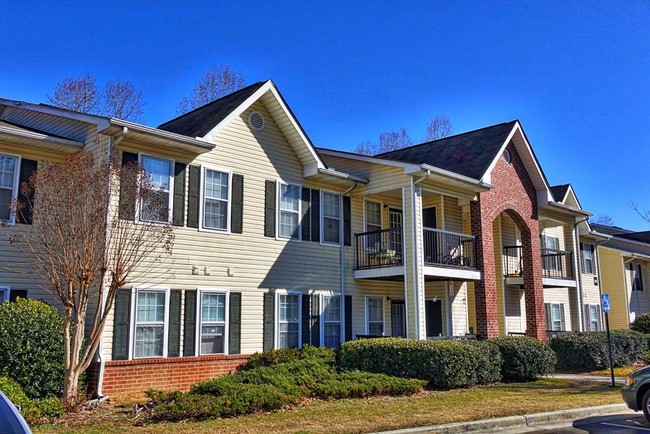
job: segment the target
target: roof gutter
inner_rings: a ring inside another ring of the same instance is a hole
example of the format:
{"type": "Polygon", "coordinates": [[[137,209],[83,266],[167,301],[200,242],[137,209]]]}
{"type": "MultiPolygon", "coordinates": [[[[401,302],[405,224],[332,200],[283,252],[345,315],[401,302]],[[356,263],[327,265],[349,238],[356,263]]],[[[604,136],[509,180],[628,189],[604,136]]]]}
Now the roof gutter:
{"type": "MultiPolygon", "coordinates": [[[[354,175],[342,172],[340,172],[330,168],[318,168],[317,171],[320,175],[321,174],[351,181],[352,181],[356,184],[350,190],[356,187],[358,182],[359,183],[367,184],[370,181],[366,178],[358,177],[354,175]]],[[[343,195],[347,194],[347,190],[345,194],[343,195]]]]}
{"type": "Polygon", "coordinates": [[[180,142],[197,147],[203,148],[207,151],[214,149],[215,145],[205,141],[192,138],[178,134],[142,125],[135,123],[114,118],[110,118],[109,126],[99,131],[100,133],[111,126],[116,126],[144,134],[168,139],[173,141],[180,142]]]}
{"type": "Polygon", "coordinates": [[[492,188],[492,185],[484,182],[480,180],[462,175],[448,170],[443,169],[427,164],[420,164],[418,166],[420,170],[426,171],[428,177],[431,175],[438,175],[450,179],[471,185],[476,186],[484,190],[488,190],[492,188]]]}
{"type": "Polygon", "coordinates": [[[558,210],[575,214],[578,214],[587,217],[593,216],[593,213],[565,205],[558,202],[550,201],[547,204],[547,205],[558,210]]]}
{"type": "Polygon", "coordinates": [[[10,128],[0,126],[0,134],[6,134],[23,138],[37,140],[79,149],[83,147],[84,143],[68,139],[51,136],[44,134],[31,131],[21,130],[10,128]]]}

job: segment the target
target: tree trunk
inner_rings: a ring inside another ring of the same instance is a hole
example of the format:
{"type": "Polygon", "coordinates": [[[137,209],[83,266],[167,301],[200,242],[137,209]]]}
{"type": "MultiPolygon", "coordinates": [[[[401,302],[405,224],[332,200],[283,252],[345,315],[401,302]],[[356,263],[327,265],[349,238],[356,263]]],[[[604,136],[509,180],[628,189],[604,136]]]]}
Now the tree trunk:
{"type": "Polygon", "coordinates": [[[65,369],[65,376],[63,397],[65,404],[68,410],[72,410],[76,407],[78,400],[78,385],[80,374],[76,369],[65,369]]]}

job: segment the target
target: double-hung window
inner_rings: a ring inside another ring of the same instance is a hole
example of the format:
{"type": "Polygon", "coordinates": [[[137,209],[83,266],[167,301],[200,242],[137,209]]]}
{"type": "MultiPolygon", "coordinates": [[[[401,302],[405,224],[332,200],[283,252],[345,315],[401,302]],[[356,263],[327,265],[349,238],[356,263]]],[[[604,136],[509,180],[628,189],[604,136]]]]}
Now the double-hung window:
{"type": "Polygon", "coordinates": [[[322,221],[321,225],[323,233],[322,234],[322,239],[324,243],[340,244],[341,217],[340,196],[341,195],[322,191],[321,209],[322,215],[322,221]]]}
{"type": "Polygon", "coordinates": [[[365,201],[365,232],[375,232],[366,236],[367,243],[366,248],[376,248],[381,246],[376,246],[377,243],[381,243],[381,222],[381,203],[369,201],[365,201]]]}
{"type": "Polygon", "coordinates": [[[166,352],[165,338],[166,332],[166,321],[168,302],[168,291],[163,289],[137,289],[135,295],[135,328],[134,351],[134,358],[160,357],[164,357],[166,352]]]}
{"type": "Polygon", "coordinates": [[[2,303],[8,300],[9,299],[9,295],[10,289],[8,286],[0,286],[0,303],[2,303]]]}
{"type": "Polygon", "coordinates": [[[229,230],[230,187],[231,177],[229,173],[206,168],[204,168],[203,185],[202,193],[203,199],[202,227],[205,229],[210,229],[226,231],[229,230]]]}
{"type": "Polygon", "coordinates": [[[582,246],[583,264],[583,272],[586,274],[594,274],[593,257],[593,245],[584,243],[582,246]]]}
{"type": "Polygon", "coordinates": [[[0,154],[0,221],[7,221],[13,224],[15,221],[15,216],[11,209],[12,200],[17,196],[18,190],[18,157],[4,154],[0,154]]]}
{"type": "Polygon", "coordinates": [[[546,235],[542,235],[542,243],[543,253],[542,251],[543,268],[547,270],[560,270],[560,261],[559,257],[560,253],[559,248],[559,238],[546,235]]]}
{"type": "Polygon", "coordinates": [[[367,334],[373,336],[383,336],[384,332],[384,312],[383,297],[379,296],[366,296],[366,326],[367,334]]]}
{"type": "Polygon", "coordinates": [[[301,185],[279,183],[279,237],[299,240],[301,235],[300,230],[301,196],[301,185]]]}
{"type": "Polygon", "coordinates": [[[279,313],[278,318],[279,323],[278,332],[278,343],[277,348],[296,348],[300,347],[300,302],[301,298],[300,294],[278,294],[278,309],[279,313]]]}
{"type": "Polygon", "coordinates": [[[201,291],[200,312],[200,355],[219,354],[224,354],[226,346],[227,310],[227,293],[210,291],[201,291]]]}
{"type": "Polygon", "coordinates": [[[632,288],[633,291],[643,291],[643,283],[641,271],[641,264],[636,263],[630,263],[629,268],[631,276],[632,288]]]}
{"type": "Polygon", "coordinates": [[[589,311],[589,315],[588,319],[589,323],[589,330],[591,331],[595,331],[599,330],[600,318],[599,306],[597,305],[588,305],[589,311]]]}
{"type": "Polygon", "coordinates": [[[341,339],[341,296],[323,296],[323,343],[326,348],[336,348],[340,345],[341,339]]]}
{"type": "Polygon", "coordinates": [[[146,221],[162,223],[168,223],[171,217],[173,181],[173,161],[141,154],[141,164],[149,180],[149,185],[150,191],[141,192],[142,197],[140,201],[139,218],[142,221],[146,221]]]}
{"type": "Polygon", "coordinates": [[[545,304],[546,316],[546,326],[549,331],[565,331],[564,314],[564,305],[562,304],[550,303],[545,304]]]}

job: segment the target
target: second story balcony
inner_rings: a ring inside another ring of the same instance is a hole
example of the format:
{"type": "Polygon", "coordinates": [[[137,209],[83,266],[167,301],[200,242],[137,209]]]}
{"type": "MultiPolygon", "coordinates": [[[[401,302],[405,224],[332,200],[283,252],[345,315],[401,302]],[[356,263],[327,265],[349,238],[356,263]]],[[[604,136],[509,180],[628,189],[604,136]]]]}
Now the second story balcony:
{"type": "MultiPolygon", "coordinates": [[[[572,252],[554,249],[542,248],[540,253],[542,262],[542,275],[545,286],[575,286],[573,269],[572,252]]],[[[522,246],[507,246],[503,248],[503,274],[508,279],[515,279],[523,277],[525,271],[523,267],[522,252],[522,246]]],[[[514,280],[508,283],[517,284],[514,280]]]]}

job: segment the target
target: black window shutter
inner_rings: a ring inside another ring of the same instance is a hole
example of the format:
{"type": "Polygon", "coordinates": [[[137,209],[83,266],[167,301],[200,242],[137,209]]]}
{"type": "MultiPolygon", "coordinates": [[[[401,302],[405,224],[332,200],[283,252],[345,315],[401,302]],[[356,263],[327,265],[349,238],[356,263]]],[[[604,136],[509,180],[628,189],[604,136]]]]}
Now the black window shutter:
{"type": "Polygon", "coordinates": [[[21,159],[19,178],[18,202],[20,203],[21,207],[16,214],[16,222],[23,224],[32,224],[33,211],[34,191],[32,191],[27,195],[23,194],[21,186],[25,183],[28,183],[30,178],[37,168],[37,161],[26,159],[21,159]]]}
{"type": "Polygon", "coordinates": [[[345,312],[345,341],[349,341],[352,340],[352,297],[349,295],[345,295],[345,307],[344,305],[345,312]]]}
{"type": "Polygon", "coordinates": [[[305,241],[309,241],[311,237],[311,206],[310,208],[311,200],[311,189],[304,187],[302,189],[302,204],[301,202],[302,212],[301,220],[302,240],[305,241]]]}
{"type": "Polygon", "coordinates": [[[130,318],[131,296],[131,290],[127,288],[118,288],[115,297],[113,334],[112,355],[112,360],[127,360],[129,352],[129,340],[130,318]]]}
{"type": "Polygon", "coordinates": [[[275,326],[275,321],[274,317],[275,311],[274,294],[270,293],[266,293],[264,296],[263,306],[264,304],[263,317],[263,351],[269,351],[274,348],[275,326]]]}
{"type": "Polygon", "coordinates": [[[196,352],[195,350],[196,328],[196,314],[197,292],[193,290],[185,291],[184,316],[183,356],[195,356],[196,352]]]}
{"type": "Polygon", "coordinates": [[[590,306],[588,305],[583,305],[583,308],[584,322],[586,326],[585,330],[588,331],[592,331],[591,328],[590,310],[590,306]]]}
{"type": "Polygon", "coordinates": [[[174,178],[173,214],[172,223],[175,226],[183,226],[185,217],[185,192],[186,164],[180,163],[175,163],[174,178]]]}
{"type": "Polygon", "coordinates": [[[311,192],[311,241],[320,242],[320,190],[316,189],[312,189],[311,192]]]}
{"type": "Polygon", "coordinates": [[[310,302],[310,298],[308,295],[304,295],[301,297],[302,301],[301,324],[302,340],[302,346],[312,343],[311,342],[310,327],[311,323],[310,302]]]}
{"type": "Polygon", "coordinates": [[[200,196],[200,166],[190,165],[189,170],[188,204],[188,210],[187,227],[199,228],[199,218],[200,196]]]}
{"type": "Polygon", "coordinates": [[[180,333],[181,303],[182,290],[171,290],[170,295],[169,318],[168,343],[168,357],[180,357],[180,333]]]}
{"type": "Polygon", "coordinates": [[[10,294],[9,300],[12,302],[17,300],[15,299],[19,297],[25,299],[27,298],[27,290],[10,290],[10,294]]]}
{"type": "MultiPolygon", "coordinates": [[[[135,176],[138,174],[134,171],[128,171],[122,177],[121,182],[119,208],[119,218],[125,220],[134,220],[135,216],[136,200],[135,196],[127,197],[128,192],[132,188],[125,188],[125,183],[130,186],[134,185],[136,181],[135,176]]],[[[127,152],[122,152],[122,166],[133,165],[138,165],[138,154],[127,152]]]]}
{"type": "Polygon", "coordinates": [[[321,346],[320,337],[320,322],[321,320],[319,303],[320,299],[319,295],[311,295],[311,319],[310,323],[311,333],[311,339],[310,343],[314,346],[321,346]]]}
{"type": "Polygon", "coordinates": [[[233,174],[232,179],[232,201],[231,224],[231,232],[240,234],[243,233],[243,218],[244,184],[244,177],[240,174],[233,174]]]}
{"type": "Polygon", "coordinates": [[[268,237],[275,237],[276,217],[276,182],[268,180],[265,183],[265,218],[264,235],[268,237]]]}
{"type": "Polygon", "coordinates": [[[350,197],[343,196],[343,218],[344,226],[343,224],[344,230],[344,246],[351,246],[351,201],[350,197]]]}
{"type": "Polygon", "coordinates": [[[241,354],[241,302],[242,294],[238,292],[231,292],[229,302],[229,337],[228,341],[229,343],[228,354],[241,354]]]}
{"type": "Polygon", "coordinates": [[[551,306],[548,302],[544,304],[545,308],[546,324],[546,328],[548,331],[552,330],[552,326],[551,311],[551,306]]]}

